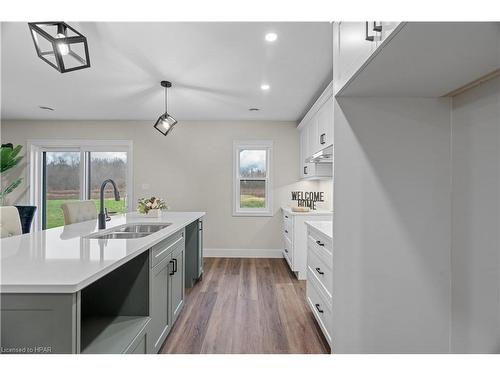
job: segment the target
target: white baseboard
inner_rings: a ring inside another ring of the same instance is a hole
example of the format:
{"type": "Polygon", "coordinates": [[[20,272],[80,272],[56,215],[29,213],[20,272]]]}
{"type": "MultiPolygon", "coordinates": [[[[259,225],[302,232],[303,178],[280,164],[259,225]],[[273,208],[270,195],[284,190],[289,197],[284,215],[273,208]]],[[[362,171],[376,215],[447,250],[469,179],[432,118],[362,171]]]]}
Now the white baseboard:
{"type": "Polygon", "coordinates": [[[203,251],[204,257],[217,257],[240,258],[281,258],[283,257],[281,249],[224,249],[204,248],[203,251]]]}

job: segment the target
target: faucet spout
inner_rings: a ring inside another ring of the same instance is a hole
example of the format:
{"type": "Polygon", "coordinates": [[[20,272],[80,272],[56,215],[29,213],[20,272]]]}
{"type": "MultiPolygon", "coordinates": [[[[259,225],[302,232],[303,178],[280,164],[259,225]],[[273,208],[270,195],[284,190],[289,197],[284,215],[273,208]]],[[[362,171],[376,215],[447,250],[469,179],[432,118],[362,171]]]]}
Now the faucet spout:
{"type": "Polygon", "coordinates": [[[110,183],[112,184],[114,192],[115,200],[119,202],[120,198],[119,192],[115,183],[112,179],[108,179],[102,182],[100,189],[100,210],[98,216],[98,228],[101,229],[105,229],[106,227],[106,219],[104,203],[104,191],[107,184],[110,183]]]}

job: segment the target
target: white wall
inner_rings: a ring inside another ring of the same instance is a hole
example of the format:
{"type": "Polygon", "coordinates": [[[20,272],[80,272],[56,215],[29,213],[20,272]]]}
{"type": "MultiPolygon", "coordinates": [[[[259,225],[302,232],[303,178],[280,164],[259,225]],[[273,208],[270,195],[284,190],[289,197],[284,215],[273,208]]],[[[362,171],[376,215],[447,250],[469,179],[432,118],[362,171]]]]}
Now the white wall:
{"type": "MultiPolygon", "coordinates": [[[[281,249],[281,224],[278,212],[280,206],[290,203],[290,190],[295,189],[318,190],[318,181],[298,182],[299,137],[295,122],[236,121],[230,122],[181,122],[170,136],[164,137],[152,128],[152,123],[145,121],[3,121],[1,125],[2,142],[26,145],[27,139],[67,138],[96,139],[133,139],[134,155],[134,201],[139,197],[155,195],[166,198],[172,210],[199,210],[207,212],[205,227],[205,247],[219,249],[281,249]],[[235,139],[247,140],[252,139],[274,140],[274,217],[232,217],[232,146],[235,139]],[[143,189],[143,184],[149,185],[149,189],[143,189]]],[[[26,195],[20,194],[27,189],[23,186],[11,197],[20,202],[26,202],[26,195]]],[[[331,188],[327,195],[331,197],[331,188]]]]}
{"type": "Polygon", "coordinates": [[[449,348],[450,295],[450,101],[446,99],[390,98],[340,98],[335,104],[335,133],[334,248],[333,331],[335,336],[333,351],[337,353],[447,353],[449,348]]]}
{"type": "Polygon", "coordinates": [[[500,315],[499,302],[499,280],[500,186],[500,77],[453,98],[452,117],[453,193],[452,220],[452,314],[451,351],[457,353],[500,353],[499,319],[500,315]]]}

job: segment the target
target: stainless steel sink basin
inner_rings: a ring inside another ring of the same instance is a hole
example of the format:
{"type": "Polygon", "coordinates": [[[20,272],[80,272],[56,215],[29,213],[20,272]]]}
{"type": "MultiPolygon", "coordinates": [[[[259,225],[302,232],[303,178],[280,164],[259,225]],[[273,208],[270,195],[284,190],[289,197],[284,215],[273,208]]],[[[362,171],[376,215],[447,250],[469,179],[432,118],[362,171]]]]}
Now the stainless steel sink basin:
{"type": "Polygon", "coordinates": [[[117,228],[118,229],[114,232],[123,232],[144,233],[153,233],[160,230],[165,228],[171,225],[171,223],[167,223],[165,224],[132,224],[117,228]]]}
{"type": "Polygon", "coordinates": [[[89,237],[89,238],[94,239],[128,239],[141,238],[150,235],[151,233],[123,232],[110,232],[112,233],[107,233],[97,234],[90,236],[89,237]]]}
{"type": "Polygon", "coordinates": [[[142,238],[150,235],[171,225],[171,223],[145,223],[143,224],[139,223],[134,224],[127,224],[115,227],[103,232],[91,234],[86,238],[95,239],[129,239],[142,238]]]}

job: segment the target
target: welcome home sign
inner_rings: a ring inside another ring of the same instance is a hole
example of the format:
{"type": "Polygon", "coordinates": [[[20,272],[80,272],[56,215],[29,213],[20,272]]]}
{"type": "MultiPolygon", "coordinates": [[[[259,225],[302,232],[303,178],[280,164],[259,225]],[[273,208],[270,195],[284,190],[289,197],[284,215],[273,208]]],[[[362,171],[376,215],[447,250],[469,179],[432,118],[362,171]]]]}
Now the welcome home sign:
{"type": "Polygon", "coordinates": [[[297,201],[298,207],[308,207],[313,210],[316,210],[316,202],[324,202],[324,192],[313,192],[295,191],[291,191],[292,201],[297,201]]]}

